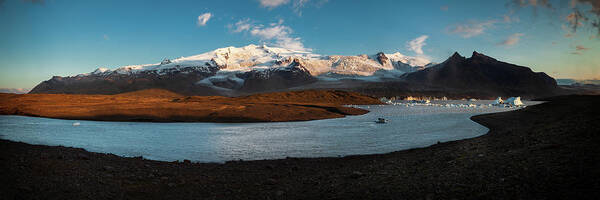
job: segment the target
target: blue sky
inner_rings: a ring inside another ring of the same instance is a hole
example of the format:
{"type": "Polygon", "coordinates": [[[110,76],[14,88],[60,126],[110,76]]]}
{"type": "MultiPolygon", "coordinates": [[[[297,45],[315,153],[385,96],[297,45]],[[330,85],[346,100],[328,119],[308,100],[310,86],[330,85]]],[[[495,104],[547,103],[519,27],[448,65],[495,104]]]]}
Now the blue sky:
{"type": "Polygon", "coordinates": [[[250,44],[264,44],[309,50],[319,54],[339,54],[343,55],[372,54],[381,51],[392,53],[398,51],[406,55],[426,57],[435,62],[441,62],[456,51],[468,58],[474,50],[504,61],[531,67],[535,71],[543,71],[556,78],[600,79],[600,42],[597,29],[590,25],[600,12],[598,3],[590,4],[590,0],[553,1],[535,0],[498,0],[494,1],[466,0],[397,1],[301,0],[190,1],[105,0],[101,1],[83,0],[0,0],[0,69],[0,88],[30,88],[54,75],[65,76],[90,72],[99,67],[115,68],[123,65],[155,63],[163,59],[197,54],[227,46],[244,46],[250,44]],[[569,17],[576,9],[588,17],[588,21],[575,22],[569,17]]]}

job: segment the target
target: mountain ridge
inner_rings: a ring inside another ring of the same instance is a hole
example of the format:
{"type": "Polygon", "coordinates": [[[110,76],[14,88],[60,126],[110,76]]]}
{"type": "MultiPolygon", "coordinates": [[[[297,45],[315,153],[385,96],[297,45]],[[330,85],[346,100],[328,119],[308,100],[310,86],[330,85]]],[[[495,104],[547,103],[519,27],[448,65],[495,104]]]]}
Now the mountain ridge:
{"type": "Polygon", "coordinates": [[[534,72],[529,68],[500,61],[475,51],[469,59],[456,52],[442,63],[436,64],[429,62],[415,61],[415,57],[405,56],[399,53],[387,54],[381,52],[371,55],[344,56],[336,55],[325,56],[311,53],[267,46],[248,45],[244,47],[232,47],[222,48],[202,54],[174,59],[164,59],[161,63],[123,66],[116,69],[99,68],[90,73],[66,77],[55,76],[32,89],[30,93],[102,94],[114,94],[152,88],[165,89],[187,95],[205,95],[236,96],[268,92],[313,89],[341,89],[361,92],[372,95],[391,96],[406,94],[430,94],[438,96],[471,96],[481,98],[490,98],[494,96],[507,96],[542,97],[557,93],[556,80],[542,72],[534,72]],[[416,66],[409,63],[419,63],[424,65],[416,66]]]}
{"type": "Polygon", "coordinates": [[[404,74],[400,78],[413,85],[424,85],[432,87],[442,87],[451,89],[468,90],[484,90],[489,93],[502,95],[541,96],[554,93],[558,88],[556,81],[554,79],[543,72],[533,72],[530,68],[500,61],[486,55],[474,51],[470,58],[465,58],[456,52],[449,58],[445,61],[437,65],[417,72],[404,74]]]}

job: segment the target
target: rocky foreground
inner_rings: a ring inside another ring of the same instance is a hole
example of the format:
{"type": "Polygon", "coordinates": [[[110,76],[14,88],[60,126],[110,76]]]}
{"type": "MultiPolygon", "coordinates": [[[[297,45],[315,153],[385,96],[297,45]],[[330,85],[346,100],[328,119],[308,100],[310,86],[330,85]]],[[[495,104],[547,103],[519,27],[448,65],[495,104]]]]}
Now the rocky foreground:
{"type": "Polygon", "coordinates": [[[347,115],[359,115],[369,112],[362,109],[346,107],[343,105],[354,104],[382,104],[378,99],[353,92],[322,90],[297,91],[259,94],[239,97],[207,96],[185,96],[161,89],[148,89],[139,91],[112,95],[54,94],[0,94],[0,114],[7,115],[18,115],[81,120],[122,121],[180,122],[267,122],[300,121],[343,117],[347,115]]]}
{"type": "Polygon", "coordinates": [[[476,116],[471,119],[490,128],[489,134],[475,138],[438,144],[428,147],[375,155],[353,156],[338,158],[291,158],[279,160],[251,161],[236,161],[223,164],[211,164],[183,162],[163,162],[147,160],[140,158],[124,158],[113,155],[88,152],[82,149],[34,145],[0,140],[0,193],[3,199],[598,199],[600,195],[600,119],[600,96],[565,96],[548,99],[550,102],[515,111],[476,116]]]}

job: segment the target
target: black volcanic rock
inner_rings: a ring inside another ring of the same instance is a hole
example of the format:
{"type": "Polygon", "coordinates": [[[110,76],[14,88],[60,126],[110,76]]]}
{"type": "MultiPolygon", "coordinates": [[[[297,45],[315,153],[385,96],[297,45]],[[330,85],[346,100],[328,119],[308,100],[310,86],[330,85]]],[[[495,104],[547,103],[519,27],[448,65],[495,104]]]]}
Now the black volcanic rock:
{"type": "Polygon", "coordinates": [[[162,60],[160,64],[163,65],[172,63],[173,62],[169,59],[165,58],[163,61],[162,60]]]}
{"type": "Polygon", "coordinates": [[[262,70],[253,70],[240,75],[239,78],[244,79],[244,84],[241,89],[242,91],[251,93],[256,92],[263,91],[280,90],[315,82],[317,79],[311,75],[309,71],[304,67],[300,59],[294,58],[287,67],[262,70]]]}
{"type": "Polygon", "coordinates": [[[477,52],[473,52],[472,58],[466,58],[457,53],[455,53],[443,63],[412,73],[405,74],[400,77],[411,86],[425,88],[436,88],[449,91],[455,91],[468,92],[492,96],[523,96],[527,97],[540,96],[546,96],[554,94],[557,89],[557,85],[554,79],[542,72],[534,72],[529,68],[499,61],[495,59],[477,52]]]}
{"type": "Polygon", "coordinates": [[[405,72],[412,72],[424,69],[426,67],[415,67],[408,64],[404,63],[398,60],[395,66],[394,65],[395,69],[405,72]]]}
{"type": "Polygon", "coordinates": [[[387,65],[385,64],[389,63],[389,58],[387,58],[387,56],[382,52],[380,52],[376,54],[378,62],[382,65],[387,65]]]}

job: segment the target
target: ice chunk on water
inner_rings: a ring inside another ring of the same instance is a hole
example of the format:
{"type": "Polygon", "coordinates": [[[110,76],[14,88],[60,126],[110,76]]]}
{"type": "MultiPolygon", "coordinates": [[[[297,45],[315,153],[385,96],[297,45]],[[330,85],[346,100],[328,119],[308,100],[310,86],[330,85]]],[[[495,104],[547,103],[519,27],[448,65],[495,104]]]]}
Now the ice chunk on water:
{"type": "Polygon", "coordinates": [[[505,102],[505,103],[509,104],[513,106],[520,106],[524,105],[521,100],[520,97],[512,97],[508,98],[505,102]]]}

